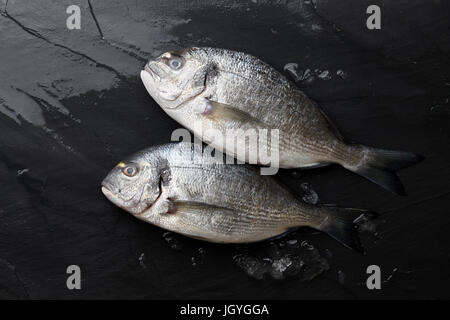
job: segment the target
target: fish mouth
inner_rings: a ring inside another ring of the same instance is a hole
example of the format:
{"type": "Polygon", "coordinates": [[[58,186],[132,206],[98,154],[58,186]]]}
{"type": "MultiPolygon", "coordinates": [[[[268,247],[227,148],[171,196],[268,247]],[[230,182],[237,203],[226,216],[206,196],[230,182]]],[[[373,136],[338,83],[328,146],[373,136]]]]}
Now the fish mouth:
{"type": "Polygon", "coordinates": [[[161,79],[161,78],[160,74],[156,71],[155,67],[152,67],[152,63],[150,62],[146,64],[143,71],[144,71],[150,74],[151,77],[155,80],[160,81],[161,79]]]}
{"type": "Polygon", "coordinates": [[[123,202],[118,200],[118,198],[114,192],[110,191],[107,187],[103,185],[101,189],[106,198],[116,205],[123,209],[126,209],[123,202]]]}
{"type": "Polygon", "coordinates": [[[103,194],[105,195],[105,197],[113,203],[121,208],[126,210],[130,208],[127,204],[128,201],[125,201],[118,197],[117,194],[112,191],[108,188],[108,186],[103,184],[101,189],[103,194]]]}
{"type": "Polygon", "coordinates": [[[107,187],[103,186],[102,185],[101,191],[102,189],[102,193],[109,199],[112,199],[114,195],[114,193],[110,191],[107,187]]]}
{"type": "Polygon", "coordinates": [[[143,209],[139,211],[135,210],[138,209],[144,192],[144,188],[142,188],[142,191],[134,196],[130,199],[124,200],[117,196],[117,194],[110,190],[109,186],[105,183],[102,183],[102,189],[101,187],[102,192],[108,200],[109,200],[114,204],[123,209],[130,212],[136,216],[140,216],[152,208],[154,204],[158,201],[162,194],[162,189],[160,188],[157,196],[153,202],[149,205],[143,208],[143,209]]]}
{"type": "Polygon", "coordinates": [[[121,208],[128,211],[137,208],[141,201],[142,196],[143,194],[143,190],[139,193],[138,193],[129,199],[125,200],[118,195],[117,193],[112,191],[111,189],[112,189],[108,184],[103,182],[102,185],[102,192],[107,198],[109,200],[121,208]]]}

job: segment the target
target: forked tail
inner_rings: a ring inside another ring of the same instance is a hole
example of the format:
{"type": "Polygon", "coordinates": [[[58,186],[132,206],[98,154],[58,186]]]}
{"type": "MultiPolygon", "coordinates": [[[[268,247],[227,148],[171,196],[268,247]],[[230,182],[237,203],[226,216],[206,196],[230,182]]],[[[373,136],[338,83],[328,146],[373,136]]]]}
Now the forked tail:
{"type": "Polygon", "coordinates": [[[406,195],[404,187],[396,173],[397,171],[417,163],[424,159],[423,156],[410,152],[396,151],[380,149],[358,145],[353,145],[348,148],[352,156],[350,158],[355,161],[350,161],[342,164],[344,167],[362,176],[392,192],[401,195],[406,195]]]}
{"type": "Polygon", "coordinates": [[[376,218],[378,215],[374,212],[367,210],[351,208],[342,208],[329,205],[322,205],[317,207],[320,213],[321,218],[319,224],[313,227],[326,233],[341,243],[345,246],[358,252],[363,253],[364,251],[359,238],[358,229],[359,224],[376,218]]]}

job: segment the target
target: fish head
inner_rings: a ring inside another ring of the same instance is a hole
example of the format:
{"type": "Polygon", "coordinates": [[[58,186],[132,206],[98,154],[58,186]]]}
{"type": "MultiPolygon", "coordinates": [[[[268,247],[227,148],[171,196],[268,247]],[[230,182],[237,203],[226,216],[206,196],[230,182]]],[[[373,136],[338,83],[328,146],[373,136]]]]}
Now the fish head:
{"type": "Polygon", "coordinates": [[[181,106],[185,102],[197,96],[203,92],[206,86],[206,79],[208,71],[208,62],[201,58],[201,55],[195,53],[200,49],[198,48],[181,49],[175,52],[167,52],[148,62],[140,74],[143,83],[148,92],[157,103],[164,109],[175,109],[181,106]]]}
{"type": "Polygon", "coordinates": [[[123,209],[134,215],[140,215],[150,209],[160,196],[162,192],[160,182],[160,174],[143,156],[133,156],[126,160],[119,162],[108,174],[102,182],[102,192],[111,202],[123,209]]]}

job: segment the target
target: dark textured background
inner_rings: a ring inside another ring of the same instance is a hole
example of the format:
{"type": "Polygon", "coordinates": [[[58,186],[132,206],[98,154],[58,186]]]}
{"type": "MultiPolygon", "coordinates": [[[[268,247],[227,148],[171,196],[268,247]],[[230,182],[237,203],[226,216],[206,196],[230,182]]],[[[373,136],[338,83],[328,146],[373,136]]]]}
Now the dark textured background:
{"type": "Polygon", "coordinates": [[[449,60],[449,1],[433,0],[260,1],[140,1],[46,1],[2,0],[0,24],[0,298],[88,298],[232,298],[449,298],[450,150],[449,60]],[[100,190],[100,181],[122,157],[150,145],[169,141],[172,130],[178,127],[150,98],[137,75],[148,57],[171,49],[194,45],[224,47],[252,53],[281,70],[288,63],[297,63],[300,74],[306,69],[329,70],[331,78],[299,82],[298,86],[326,110],[347,139],[374,146],[419,152],[428,158],[424,162],[399,173],[409,194],[406,198],[392,195],[373,184],[336,166],[301,172],[295,178],[290,171],[282,171],[278,177],[300,193],[300,183],[309,182],[319,195],[320,202],[372,209],[382,213],[377,225],[378,235],[363,236],[368,255],[361,256],[344,248],[326,235],[306,232],[296,236],[313,244],[322,252],[331,252],[330,270],[310,282],[301,282],[295,278],[279,281],[268,279],[259,281],[246,276],[233,262],[234,246],[209,244],[181,237],[183,250],[174,252],[163,239],[164,230],[138,221],[106,200],[100,190]],[[382,290],[370,291],[364,286],[366,266],[378,264],[382,271],[382,290]],[[77,263],[82,269],[82,291],[69,291],[66,287],[66,266],[77,263]],[[369,31],[366,27],[366,7],[377,3],[382,9],[382,30],[369,31]],[[66,25],[66,6],[77,3],[81,9],[81,30],[67,30],[66,25]],[[200,246],[205,252],[203,263],[193,267],[191,258],[200,246]],[[345,281],[338,282],[338,270],[345,275],[345,281]],[[346,73],[345,80],[336,74],[339,69],[346,73]]]}

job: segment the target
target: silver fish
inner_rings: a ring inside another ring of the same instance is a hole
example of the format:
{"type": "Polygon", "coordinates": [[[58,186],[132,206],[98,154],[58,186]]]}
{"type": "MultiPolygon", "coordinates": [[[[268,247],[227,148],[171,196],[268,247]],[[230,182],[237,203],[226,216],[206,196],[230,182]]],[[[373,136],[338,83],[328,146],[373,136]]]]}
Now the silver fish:
{"type": "Polygon", "coordinates": [[[305,203],[270,176],[261,176],[254,167],[248,165],[224,164],[203,151],[201,145],[188,143],[173,143],[144,149],[115,166],[102,182],[102,192],[110,201],[132,214],[137,218],[165,229],[191,237],[217,243],[241,243],[254,242],[279,236],[297,227],[308,226],[325,232],[345,245],[358,251],[362,250],[355,225],[358,220],[372,216],[368,211],[349,208],[340,208],[326,205],[316,206],[305,203]]]}
{"type": "MultiPolygon", "coordinates": [[[[234,149],[235,144],[229,143],[225,132],[229,130],[244,129],[279,129],[279,141],[278,148],[274,149],[279,155],[279,163],[270,165],[277,165],[281,168],[310,168],[336,163],[364,177],[397,194],[405,194],[404,187],[395,172],[418,162],[423,158],[415,153],[378,149],[356,144],[346,143],[321,109],[283,75],[267,64],[252,55],[223,49],[209,48],[191,48],[173,52],[168,52],[150,61],[141,72],[141,78],[148,92],[167,114],[207,143],[221,151],[233,156],[242,161],[248,162],[248,155],[257,152],[254,143],[240,151],[234,149]],[[207,134],[212,129],[224,133],[224,140],[217,140],[207,134]]],[[[246,145],[246,136],[237,137],[237,145],[246,145]]],[[[266,164],[258,157],[257,164],[266,164]]]]}

